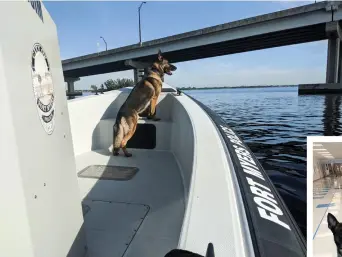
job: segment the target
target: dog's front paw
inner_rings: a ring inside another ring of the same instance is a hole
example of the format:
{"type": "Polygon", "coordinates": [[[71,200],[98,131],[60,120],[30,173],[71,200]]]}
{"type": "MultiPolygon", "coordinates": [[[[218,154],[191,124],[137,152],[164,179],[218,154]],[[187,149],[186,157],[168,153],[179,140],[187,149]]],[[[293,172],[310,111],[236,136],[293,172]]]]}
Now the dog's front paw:
{"type": "Polygon", "coordinates": [[[130,153],[125,153],[125,156],[128,157],[132,157],[132,154],[130,153]]]}

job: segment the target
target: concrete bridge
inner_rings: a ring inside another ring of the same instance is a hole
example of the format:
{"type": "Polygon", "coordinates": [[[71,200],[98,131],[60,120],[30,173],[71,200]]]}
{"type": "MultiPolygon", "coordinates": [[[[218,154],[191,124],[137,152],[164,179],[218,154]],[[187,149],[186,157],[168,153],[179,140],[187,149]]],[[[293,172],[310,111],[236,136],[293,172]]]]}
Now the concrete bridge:
{"type": "Polygon", "coordinates": [[[339,22],[342,18],[342,0],[316,3],[259,16],[223,24],[142,43],[142,47],[137,44],[69,59],[62,61],[63,70],[69,89],[73,91],[73,83],[80,77],[127,70],[134,68],[136,82],[147,64],[151,62],[160,48],[166,57],[173,63],[250,51],[328,39],[327,70],[326,82],[330,84],[340,83],[342,78],[342,65],[340,52],[342,35],[339,22]]]}

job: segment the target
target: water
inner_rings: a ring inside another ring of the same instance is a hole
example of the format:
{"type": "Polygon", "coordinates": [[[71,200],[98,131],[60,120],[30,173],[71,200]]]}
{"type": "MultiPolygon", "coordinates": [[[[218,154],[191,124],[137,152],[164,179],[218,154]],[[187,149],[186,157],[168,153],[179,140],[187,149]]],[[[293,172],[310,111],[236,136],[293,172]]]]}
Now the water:
{"type": "Polygon", "coordinates": [[[217,113],[241,136],[257,157],[284,200],[304,235],[306,237],[306,137],[314,135],[321,136],[341,135],[342,131],[341,121],[341,96],[331,95],[327,96],[317,95],[298,96],[298,87],[274,87],[270,88],[215,89],[211,90],[191,90],[186,92],[209,107],[217,113]]]}

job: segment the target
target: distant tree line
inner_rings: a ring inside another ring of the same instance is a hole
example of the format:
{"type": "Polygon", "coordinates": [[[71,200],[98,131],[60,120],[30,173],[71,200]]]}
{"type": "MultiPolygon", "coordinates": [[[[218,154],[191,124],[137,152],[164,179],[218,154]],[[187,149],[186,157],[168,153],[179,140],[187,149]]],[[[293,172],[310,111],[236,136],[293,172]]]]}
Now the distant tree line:
{"type": "Polygon", "coordinates": [[[124,78],[120,79],[121,78],[114,80],[113,79],[109,79],[99,86],[101,87],[99,88],[95,85],[91,85],[91,88],[95,94],[102,93],[108,91],[115,90],[127,87],[131,87],[134,86],[134,81],[131,79],[124,78]]]}

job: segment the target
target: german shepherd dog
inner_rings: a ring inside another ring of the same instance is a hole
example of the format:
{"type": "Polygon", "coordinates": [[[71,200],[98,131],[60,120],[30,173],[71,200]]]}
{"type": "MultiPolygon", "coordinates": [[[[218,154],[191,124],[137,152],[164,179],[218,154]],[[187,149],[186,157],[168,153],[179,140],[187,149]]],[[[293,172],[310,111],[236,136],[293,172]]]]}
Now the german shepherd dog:
{"type": "Polygon", "coordinates": [[[149,106],[147,118],[157,121],[161,119],[156,117],[156,106],[158,98],[162,88],[162,84],[164,80],[164,74],[172,75],[172,71],[174,71],[178,68],[168,62],[168,60],[163,57],[161,51],[159,50],[156,60],[154,61],[148,74],[140,81],[134,87],[124,103],[119,110],[116,119],[116,121],[113,127],[113,155],[115,156],[119,155],[120,148],[122,149],[126,157],[130,157],[133,155],[126,150],[126,145],[129,139],[134,135],[137,125],[139,117],[139,114],[143,113],[149,106]]]}
{"type": "Polygon", "coordinates": [[[333,214],[329,213],[328,213],[327,217],[328,227],[332,232],[333,233],[334,241],[336,245],[337,249],[337,255],[338,257],[342,257],[342,223],[339,223],[339,222],[333,214]]]}

